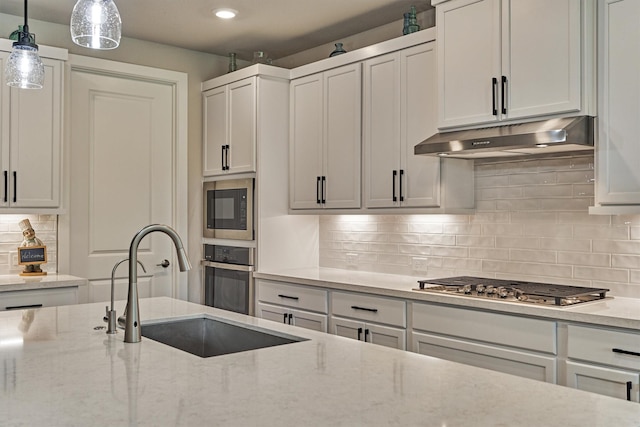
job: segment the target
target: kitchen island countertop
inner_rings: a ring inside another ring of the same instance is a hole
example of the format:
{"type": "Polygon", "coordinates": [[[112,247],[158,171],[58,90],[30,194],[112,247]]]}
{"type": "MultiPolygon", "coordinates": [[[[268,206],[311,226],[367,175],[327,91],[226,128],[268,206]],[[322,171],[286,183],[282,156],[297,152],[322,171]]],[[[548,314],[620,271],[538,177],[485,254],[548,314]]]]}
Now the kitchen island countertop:
{"type": "MultiPolygon", "coordinates": [[[[0,313],[0,356],[2,360],[0,416],[3,425],[94,426],[106,425],[193,426],[213,425],[248,426],[328,425],[477,426],[640,426],[640,405],[625,401],[348,339],[163,297],[139,300],[142,321],[206,314],[257,328],[263,328],[307,339],[303,342],[203,359],[145,338],[138,344],[124,344],[122,331],[113,336],[93,327],[103,325],[104,303],[97,303],[0,313]]],[[[125,302],[119,301],[115,308],[121,313],[125,302]]]]}

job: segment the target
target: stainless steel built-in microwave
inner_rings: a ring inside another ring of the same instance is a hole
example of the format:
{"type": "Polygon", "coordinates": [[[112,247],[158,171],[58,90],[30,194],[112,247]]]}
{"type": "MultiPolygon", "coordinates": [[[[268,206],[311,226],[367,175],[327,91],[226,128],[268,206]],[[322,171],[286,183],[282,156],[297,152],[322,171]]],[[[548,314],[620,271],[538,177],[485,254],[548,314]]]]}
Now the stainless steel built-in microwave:
{"type": "Polygon", "coordinates": [[[203,234],[204,238],[214,238],[244,240],[254,240],[253,215],[253,205],[254,179],[241,179],[205,182],[203,186],[204,225],[203,234]]]}

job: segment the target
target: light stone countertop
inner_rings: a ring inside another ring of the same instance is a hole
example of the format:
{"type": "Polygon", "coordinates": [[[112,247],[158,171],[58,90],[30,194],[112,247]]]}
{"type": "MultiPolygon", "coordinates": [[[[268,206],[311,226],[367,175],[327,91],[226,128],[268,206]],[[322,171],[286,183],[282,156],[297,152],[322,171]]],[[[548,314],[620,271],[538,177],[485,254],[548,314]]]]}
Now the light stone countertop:
{"type": "MultiPolygon", "coordinates": [[[[103,303],[55,307],[0,313],[0,381],[0,419],[3,426],[113,426],[132,425],[155,426],[366,426],[389,425],[412,426],[617,426],[640,426],[640,405],[630,402],[370,344],[163,297],[139,300],[142,321],[197,315],[201,313],[308,339],[302,342],[204,359],[144,338],[140,344],[124,344],[122,331],[115,335],[107,335],[104,330],[94,330],[94,326],[102,325],[103,303]]],[[[120,300],[115,307],[120,313],[125,303],[120,300]]]]}
{"type": "Polygon", "coordinates": [[[262,271],[254,273],[254,278],[281,281],[336,290],[361,292],[416,301],[452,305],[466,308],[486,310],[562,321],[586,323],[595,325],[640,330],[640,299],[624,297],[606,297],[605,299],[568,307],[544,306],[514,302],[488,300],[462,296],[439,294],[412,290],[418,287],[418,277],[326,268],[301,268],[268,272],[262,271]]]}
{"type": "Polygon", "coordinates": [[[69,275],[52,273],[42,276],[19,276],[18,274],[12,275],[0,275],[0,293],[4,292],[26,290],[54,288],[67,287],[74,287],[87,285],[87,279],[69,275]]]}

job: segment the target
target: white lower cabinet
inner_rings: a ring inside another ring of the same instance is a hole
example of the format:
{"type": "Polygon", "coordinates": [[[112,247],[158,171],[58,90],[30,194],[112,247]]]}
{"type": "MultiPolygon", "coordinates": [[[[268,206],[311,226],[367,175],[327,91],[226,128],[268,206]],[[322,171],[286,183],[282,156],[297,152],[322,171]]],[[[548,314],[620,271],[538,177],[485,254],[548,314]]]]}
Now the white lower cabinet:
{"type": "Polygon", "coordinates": [[[259,302],[256,307],[257,318],[258,317],[270,320],[321,332],[327,332],[327,315],[292,309],[284,307],[267,304],[259,302]]]}
{"type": "Polygon", "coordinates": [[[411,343],[414,352],[479,367],[552,383],[557,382],[557,369],[556,322],[494,313],[429,304],[413,304],[411,343]]]}
{"type": "Polygon", "coordinates": [[[352,293],[332,292],[331,296],[332,308],[332,314],[330,320],[330,332],[333,334],[389,347],[406,350],[406,302],[402,300],[352,293]]]}
{"type": "Polygon", "coordinates": [[[78,286],[71,287],[54,288],[31,290],[10,291],[0,293],[0,311],[14,310],[67,305],[78,304],[78,286]]]}
{"type": "Polygon", "coordinates": [[[327,332],[328,307],[328,294],[326,290],[292,284],[261,279],[256,279],[256,316],[262,318],[322,332],[327,332]]]}
{"type": "Polygon", "coordinates": [[[566,370],[566,382],[567,386],[587,391],[637,402],[640,401],[640,334],[626,331],[573,325],[569,325],[566,370]]]}
{"type": "Polygon", "coordinates": [[[330,332],[335,335],[354,339],[397,349],[406,350],[406,330],[392,327],[356,321],[354,320],[331,316],[330,323],[330,332]]]}

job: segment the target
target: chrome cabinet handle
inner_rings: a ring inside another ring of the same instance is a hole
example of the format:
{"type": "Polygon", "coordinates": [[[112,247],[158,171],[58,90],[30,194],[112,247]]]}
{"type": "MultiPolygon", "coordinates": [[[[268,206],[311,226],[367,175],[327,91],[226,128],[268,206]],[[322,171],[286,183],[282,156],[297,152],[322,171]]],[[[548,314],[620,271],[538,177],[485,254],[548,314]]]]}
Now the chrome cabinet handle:
{"type": "Polygon", "coordinates": [[[169,267],[170,263],[167,259],[165,259],[159,264],[157,264],[157,266],[161,266],[161,267],[165,268],[169,267]]]}

